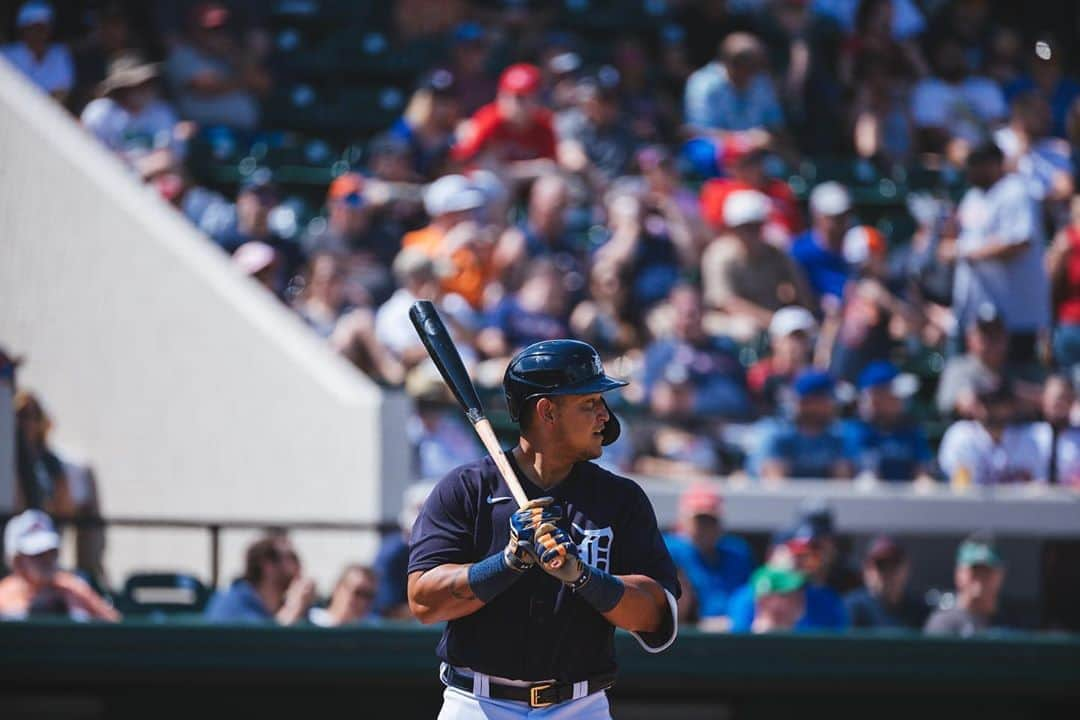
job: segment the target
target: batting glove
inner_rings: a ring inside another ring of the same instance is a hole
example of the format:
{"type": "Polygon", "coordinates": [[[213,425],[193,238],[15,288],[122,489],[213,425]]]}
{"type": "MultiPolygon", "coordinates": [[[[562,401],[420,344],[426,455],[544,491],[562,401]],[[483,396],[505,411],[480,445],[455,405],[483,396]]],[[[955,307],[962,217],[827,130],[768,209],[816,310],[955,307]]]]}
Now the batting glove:
{"type": "Polygon", "coordinates": [[[577,546],[570,538],[566,531],[551,524],[547,524],[538,528],[536,544],[541,550],[539,557],[540,566],[546,572],[566,584],[573,584],[581,578],[585,568],[584,564],[581,560],[577,546]],[[557,567],[553,567],[554,561],[560,561],[557,567]]]}
{"type": "Polygon", "coordinates": [[[512,514],[510,520],[510,538],[506,550],[507,563],[512,567],[519,570],[527,569],[537,563],[542,550],[536,543],[539,527],[553,527],[563,516],[562,509],[555,503],[553,497],[544,497],[533,500],[512,514]]]}

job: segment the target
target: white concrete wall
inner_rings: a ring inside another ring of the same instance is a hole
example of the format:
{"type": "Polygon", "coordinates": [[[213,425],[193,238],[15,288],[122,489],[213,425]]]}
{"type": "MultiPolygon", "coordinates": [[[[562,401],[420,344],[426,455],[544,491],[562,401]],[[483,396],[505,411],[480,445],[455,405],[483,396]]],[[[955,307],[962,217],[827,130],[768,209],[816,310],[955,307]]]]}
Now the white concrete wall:
{"type": "MultiPolygon", "coordinates": [[[[375,520],[395,517],[408,473],[403,436],[381,428],[403,428],[406,407],[400,396],[386,394],[329,349],[285,307],[233,267],[226,256],[87,135],[71,117],[0,60],[0,344],[27,358],[19,373],[20,386],[38,391],[55,422],[56,443],[88,459],[97,472],[105,514],[285,520],[375,520]]],[[[110,537],[107,561],[114,582],[135,567],[178,566],[208,573],[206,542],[192,534],[142,530],[115,532],[110,537]]],[[[359,537],[303,535],[299,549],[325,591],[344,561],[369,558],[374,545],[359,537]]],[[[224,558],[226,575],[238,571],[243,537],[229,537],[224,558]]]]}

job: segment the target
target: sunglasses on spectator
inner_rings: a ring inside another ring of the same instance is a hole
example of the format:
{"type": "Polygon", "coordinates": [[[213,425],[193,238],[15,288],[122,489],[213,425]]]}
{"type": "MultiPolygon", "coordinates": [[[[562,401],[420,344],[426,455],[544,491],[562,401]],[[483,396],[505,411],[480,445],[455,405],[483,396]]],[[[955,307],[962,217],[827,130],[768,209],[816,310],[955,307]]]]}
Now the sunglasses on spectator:
{"type": "Polygon", "coordinates": [[[373,599],[376,593],[374,589],[365,587],[358,587],[353,592],[353,596],[358,599],[373,599]]]}

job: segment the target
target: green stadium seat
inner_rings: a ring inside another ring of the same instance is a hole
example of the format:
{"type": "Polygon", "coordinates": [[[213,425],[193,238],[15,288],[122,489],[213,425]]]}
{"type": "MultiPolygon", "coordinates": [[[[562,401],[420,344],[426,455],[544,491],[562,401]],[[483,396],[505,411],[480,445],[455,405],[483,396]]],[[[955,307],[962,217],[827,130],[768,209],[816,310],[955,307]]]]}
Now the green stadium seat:
{"type": "Polygon", "coordinates": [[[202,613],[210,597],[210,590],[202,581],[190,574],[178,572],[137,572],[128,576],[117,599],[117,609],[126,616],[145,616],[160,617],[183,613],[202,613]]]}

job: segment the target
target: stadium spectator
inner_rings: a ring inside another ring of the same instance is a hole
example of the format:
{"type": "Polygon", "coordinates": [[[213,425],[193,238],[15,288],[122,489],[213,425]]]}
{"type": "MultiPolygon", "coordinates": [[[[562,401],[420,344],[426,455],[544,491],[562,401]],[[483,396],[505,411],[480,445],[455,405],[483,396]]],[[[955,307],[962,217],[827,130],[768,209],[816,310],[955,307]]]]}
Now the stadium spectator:
{"type": "Polygon", "coordinates": [[[307,325],[313,329],[320,337],[328,338],[334,333],[339,321],[350,309],[347,303],[344,286],[344,270],[338,256],[328,252],[318,252],[309,257],[302,288],[293,303],[293,307],[307,325]]]}
{"type": "Polygon", "coordinates": [[[407,144],[411,169],[417,178],[433,179],[441,175],[447,165],[451,149],[455,141],[455,131],[461,119],[461,113],[456,91],[454,73],[444,68],[436,68],[422,77],[403,114],[387,132],[407,144]]]}
{"type": "Polygon", "coordinates": [[[412,453],[414,480],[423,481],[441,478],[457,467],[480,457],[482,453],[474,432],[463,423],[447,386],[432,363],[424,362],[412,369],[406,376],[404,390],[413,401],[415,407],[406,424],[405,431],[412,453]]]}
{"type": "Polygon", "coordinates": [[[852,144],[857,155],[864,160],[875,162],[879,167],[887,167],[891,164],[908,162],[912,158],[914,147],[914,128],[907,98],[906,87],[898,82],[886,57],[876,53],[870,53],[854,67],[854,94],[849,113],[852,144]]]}
{"type": "Polygon", "coordinates": [[[818,327],[815,318],[804,306],[786,306],[775,311],[768,327],[769,353],[750,367],[747,373],[747,382],[761,416],[775,415],[781,408],[783,394],[791,391],[791,385],[797,375],[812,365],[812,351],[818,327]]]}
{"type": "Polygon", "coordinates": [[[135,164],[143,181],[152,187],[161,197],[174,206],[197,228],[218,244],[224,246],[235,234],[236,214],[233,204],[219,193],[197,184],[173,151],[161,148],[138,159],[135,164]]]}
{"type": "Polygon", "coordinates": [[[904,398],[910,395],[910,391],[904,388],[898,369],[889,361],[875,361],[866,366],[858,378],[858,417],[843,423],[844,436],[858,476],[887,482],[932,481],[929,472],[932,456],[928,440],[923,429],[905,416],[904,398]]]}
{"type": "Polygon", "coordinates": [[[1080,364],[1080,194],[1073,196],[1070,203],[1070,218],[1068,224],[1060,229],[1047,253],[1045,260],[1051,288],[1055,328],[1053,334],[1053,361],[1059,368],[1070,369],[1080,364]]]}
{"type": "Polygon", "coordinates": [[[18,41],[3,47],[2,54],[9,62],[39,88],[62,103],[66,101],[75,81],[72,57],[66,45],[52,42],[53,34],[54,13],[50,3],[31,0],[20,7],[15,19],[18,41]]]}
{"type": "Polygon", "coordinates": [[[932,52],[932,63],[935,75],[923,79],[914,87],[911,98],[911,111],[917,130],[920,148],[925,152],[941,154],[955,164],[960,164],[970,150],[988,141],[992,133],[1006,118],[1008,110],[1001,88],[989,78],[973,74],[960,41],[953,36],[944,35],[936,39],[932,52]]]}
{"type": "Polygon", "coordinates": [[[81,621],[98,620],[114,622],[121,619],[120,613],[76,574],[59,569],[58,559],[61,540],[49,515],[39,509],[28,509],[10,519],[5,527],[4,536],[5,563],[12,573],[0,580],[0,620],[23,620],[46,616],[59,616],[81,621]]]}
{"type": "Polygon", "coordinates": [[[272,86],[271,78],[254,53],[237,46],[230,32],[230,10],[223,5],[210,2],[197,4],[193,9],[187,35],[170,53],[165,67],[181,116],[202,126],[222,125],[247,130],[255,129],[260,119],[259,97],[269,92],[272,86]]]}
{"type": "MultiPolygon", "coordinates": [[[[444,261],[434,260],[421,250],[406,247],[394,260],[392,269],[398,288],[385,303],[378,308],[375,317],[375,336],[381,346],[385,347],[408,371],[429,356],[411,324],[408,313],[412,304],[418,299],[429,299],[445,307],[440,288],[440,279],[450,272],[444,261]]],[[[475,353],[470,354],[468,345],[459,345],[459,350],[467,361],[475,357],[475,353]]],[[[450,317],[445,317],[452,331],[457,328],[450,317]]]]}
{"type": "MultiPolygon", "coordinates": [[[[58,450],[49,439],[52,423],[38,398],[28,390],[18,390],[13,397],[16,425],[15,440],[16,444],[15,463],[16,474],[15,509],[40,509],[54,516],[79,520],[92,520],[100,517],[100,505],[97,481],[92,467],[58,450]]],[[[75,527],[75,568],[88,579],[102,587],[106,581],[104,565],[105,533],[102,527],[89,524],[75,527]]]]}
{"type": "Polygon", "coordinates": [[[621,112],[618,72],[608,65],[596,73],[580,78],[577,83],[573,107],[556,116],[555,126],[559,142],[559,153],[562,164],[570,170],[590,176],[595,172],[594,184],[602,187],[617,177],[625,175],[634,158],[637,140],[621,112]]]}
{"type": "MultiPolygon", "coordinates": [[[[803,612],[797,615],[792,629],[797,632],[808,631],[841,631],[847,628],[849,623],[843,602],[837,593],[814,578],[822,576],[825,566],[822,546],[810,539],[817,531],[811,530],[808,525],[793,530],[777,532],[771,540],[767,562],[761,568],[798,573],[804,580],[804,597],[803,612]]],[[[755,591],[752,574],[751,581],[735,592],[728,604],[732,632],[751,632],[756,620],[755,591]]]]}
{"type": "Polygon", "coordinates": [[[495,100],[477,110],[470,120],[463,136],[452,151],[453,158],[459,162],[491,169],[505,169],[519,176],[535,176],[543,169],[550,169],[550,164],[521,164],[528,161],[541,160],[555,161],[556,153],[556,140],[551,113],[539,104],[542,76],[540,69],[528,63],[517,63],[506,68],[500,76],[495,100]]]}
{"type": "Polygon", "coordinates": [[[1058,373],[1050,376],[1044,381],[1041,406],[1042,421],[1035,425],[1035,438],[1040,450],[1040,456],[1046,460],[1048,482],[1080,489],[1080,429],[1074,420],[1077,409],[1075,388],[1069,376],[1058,373]]]}
{"type": "Polygon", "coordinates": [[[741,538],[726,532],[723,523],[723,501],[716,487],[712,483],[700,482],[687,487],[680,495],[676,531],[666,534],[664,538],[673,560],[685,580],[686,600],[680,599],[680,619],[689,622],[697,622],[699,629],[727,631],[729,622],[727,605],[733,593],[747,581],[753,568],[753,562],[749,545],[741,538]]]}
{"type": "Polygon", "coordinates": [[[418,249],[433,259],[447,263],[455,271],[444,279],[443,286],[446,291],[458,294],[477,311],[484,307],[484,292],[491,278],[490,258],[493,242],[476,222],[471,219],[475,211],[484,205],[486,198],[483,192],[462,175],[452,174],[441,177],[430,184],[424,191],[424,207],[431,221],[426,227],[406,233],[402,239],[402,249],[418,249]]]}
{"type": "Polygon", "coordinates": [[[962,490],[972,486],[995,485],[1013,483],[1046,482],[1046,457],[1041,453],[1036,437],[1036,429],[1033,425],[1015,424],[1016,405],[1014,392],[1009,382],[1005,379],[979,383],[974,392],[973,419],[955,421],[944,433],[938,451],[938,464],[954,488],[962,490]]]}
{"type": "Polygon", "coordinates": [[[476,22],[466,21],[458,24],[454,29],[449,52],[449,70],[454,76],[455,95],[459,103],[461,112],[468,116],[473,114],[496,94],[497,88],[496,80],[488,73],[489,35],[484,26],[476,22]]]}
{"type": "Polygon", "coordinates": [[[844,186],[832,180],[816,185],[809,195],[809,209],[811,217],[811,227],[794,239],[791,248],[791,255],[802,268],[815,295],[826,311],[836,306],[844,298],[844,288],[851,272],[843,253],[844,239],[849,226],[852,203],[850,194],[844,186]]]}
{"type": "Polygon", "coordinates": [[[1049,136],[1051,119],[1049,104],[1035,92],[1031,91],[1016,95],[1011,102],[1009,123],[994,133],[994,142],[1002,149],[1007,169],[1019,174],[1026,182],[1031,196],[1042,202],[1055,218],[1065,214],[1059,211],[1072,195],[1074,188],[1073,178],[1074,170],[1069,143],[1062,138],[1049,136]]]}
{"type": "Polygon", "coordinates": [[[964,541],[958,548],[954,576],[956,596],[948,596],[950,604],[941,606],[933,612],[927,620],[923,630],[928,634],[968,637],[999,627],[999,597],[1005,575],[1005,566],[995,546],[988,536],[976,533],[964,541]]]}
{"type": "Polygon", "coordinates": [[[729,339],[708,334],[702,326],[701,292],[693,285],[683,284],[672,289],[668,300],[671,319],[670,333],[656,339],[646,347],[643,363],[643,383],[649,407],[658,418],[674,420],[708,416],[730,419],[741,419],[749,416],[752,409],[743,371],[732,343],[729,339]]]}
{"type": "Polygon", "coordinates": [[[530,186],[526,211],[520,221],[500,234],[493,259],[495,273],[501,278],[503,285],[515,290],[522,282],[522,272],[530,259],[545,257],[552,259],[566,274],[566,281],[577,284],[568,288],[579,290],[584,281],[579,252],[568,226],[570,185],[561,174],[549,173],[536,178],[530,186]]]}
{"type": "Polygon", "coordinates": [[[374,613],[380,617],[391,619],[412,619],[407,598],[407,572],[410,536],[417,516],[435,482],[431,481],[410,484],[403,494],[401,511],[398,517],[400,531],[386,535],[382,539],[373,566],[379,578],[373,609],[374,613]]]}
{"type": "Polygon", "coordinates": [[[370,567],[360,564],[351,564],[346,566],[334,587],[326,607],[311,607],[308,613],[308,621],[315,625],[323,627],[339,627],[371,623],[373,619],[373,601],[377,591],[378,579],[376,572],[370,567]]]}
{"type": "Polygon", "coordinates": [[[768,174],[765,167],[769,152],[763,149],[753,149],[743,146],[734,146],[725,153],[723,159],[727,177],[709,179],[701,186],[700,201],[702,215],[712,231],[718,233],[726,228],[723,215],[727,199],[731,194],[740,190],[758,190],[769,198],[769,210],[764,229],[764,237],[769,243],[781,248],[787,248],[793,235],[803,230],[803,221],[797,199],[787,183],[768,174]]]}
{"type": "MultiPolygon", "coordinates": [[[[927,24],[919,5],[915,0],[893,0],[891,4],[891,16],[887,22],[893,38],[900,40],[915,39],[926,30],[927,24]]],[[[831,20],[847,33],[856,31],[858,15],[864,4],[856,0],[811,0],[811,10],[816,14],[831,20]]]]}
{"type": "Polygon", "coordinates": [[[806,368],[796,377],[793,385],[794,395],[787,418],[766,430],[760,451],[759,477],[766,482],[775,483],[791,479],[847,479],[853,476],[853,465],[836,421],[836,406],[834,396],[834,381],[826,372],[806,368]]]}
{"type": "Polygon", "coordinates": [[[907,592],[910,573],[910,562],[906,551],[891,536],[879,535],[873,539],[866,553],[862,571],[864,586],[845,595],[843,600],[853,629],[921,629],[927,617],[926,608],[907,592]]]}
{"type": "Polygon", "coordinates": [[[145,48],[139,46],[146,40],[133,31],[124,3],[109,1],[99,9],[91,10],[86,16],[89,25],[86,37],[72,40],[72,52],[75,75],[75,84],[68,98],[68,107],[77,114],[81,114],[87,103],[97,96],[99,87],[106,76],[110,64],[119,57],[130,54],[145,55],[145,48]]]}
{"type": "Polygon", "coordinates": [[[80,117],[82,124],[89,130],[109,149],[127,159],[160,148],[170,148],[179,155],[183,155],[183,142],[177,127],[177,117],[169,104],[159,97],[155,84],[158,73],[157,65],[131,53],[118,57],[110,62],[107,75],[99,88],[99,97],[87,104],[80,117]]]}
{"type": "Polygon", "coordinates": [[[977,310],[973,318],[968,321],[965,336],[966,353],[951,357],[947,362],[938,380],[936,395],[937,410],[944,417],[971,418],[974,412],[974,392],[977,385],[996,382],[1004,376],[1007,366],[1008,335],[1002,316],[992,304],[984,303],[977,310]]]}
{"type": "Polygon", "coordinates": [[[795,570],[766,565],[757,569],[750,578],[748,587],[752,588],[754,616],[749,631],[755,634],[774,632],[796,631],[799,619],[805,616],[807,604],[805,576],[795,570]]]}
{"type": "MultiPolygon", "coordinates": [[[[757,148],[777,149],[780,145],[785,120],[775,87],[769,74],[762,44],[754,34],[743,32],[732,32],[720,44],[718,57],[693,73],[686,82],[684,100],[685,134],[707,141],[699,149],[718,158],[731,143],[757,148]]],[[[707,167],[700,165],[694,169],[706,177],[712,174],[707,167]]]]}
{"type": "Polygon", "coordinates": [[[896,344],[911,335],[918,335],[922,316],[903,298],[906,288],[902,280],[890,278],[887,243],[883,234],[874,226],[856,225],[845,232],[843,252],[850,274],[839,308],[829,307],[822,330],[822,340],[817,358],[823,367],[828,367],[835,377],[855,384],[860,373],[869,363],[890,358],[896,344]]]}
{"type": "Polygon", "coordinates": [[[276,296],[280,297],[283,290],[283,284],[280,275],[281,264],[277,251],[268,244],[258,240],[251,240],[240,245],[232,254],[232,260],[243,273],[251,277],[276,296]]]}
{"type": "Polygon", "coordinates": [[[570,333],[566,321],[570,308],[562,274],[554,262],[544,257],[529,262],[521,286],[516,292],[501,299],[490,313],[485,328],[477,335],[476,344],[478,349],[489,358],[507,358],[521,348],[536,342],[564,337],[570,333]]]}
{"type": "Polygon", "coordinates": [[[573,336],[590,344],[606,357],[625,353],[640,348],[643,332],[638,314],[629,301],[629,288],[615,267],[609,263],[596,262],[590,270],[587,297],[579,302],[572,311],[568,321],[573,336]]]}
{"type": "MultiPolygon", "coordinates": [[[[1066,137],[1066,122],[1070,106],[1080,97],[1080,85],[1075,76],[1067,75],[1064,68],[1068,67],[1066,44],[1056,39],[1051,35],[1041,34],[1030,47],[1034,49],[1027,57],[1027,72],[1005,87],[1005,92],[1010,99],[1026,92],[1034,91],[1049,104],[1051,118],[1049,133],[1055,137],[1066,137]]],[[[1053,27],[1054,31],[1063,30],[1053,27]]]]}
{"type": "Polygon", "coordinates": [[[379,193],[380,185],[355,172],[347,172],[335,178],[328,187],[325,204],[326,212],[325,222],[311,223],[301,241],[304,254],[326,251],[350,257],[351,274],[367,292],[372,303],[386,301],[392,281],[387,277],[388,269],[399,249],[401,232],[378,221],[379,205],[371,195],[379,193]]]}
{"type": "Polygon", "coordinates": [[[609,264],[630,280],[631,300],[643,313],[648,312],[669,295],[685,269],[699,265],[700,251],[692,219],[671,197],[648,193],[648,185],[639,178],[625,177],[616,181],[604,196],[604,208],[607,218],[607,239],[593,254],[593,262],[609,264]]]}
{"type": "Polygon", "coordinates": [[[1039,332],[1047,330],[1049,323],[1049,288],[1047,274],[1042,259],[1045,241],[1041,211],[1018,174],[1005,172],[1003,152],[993,143],[986,143],[972,150],[967,161],[968,178],[972,186],[965,194],[958,209],[960,234],[955,246],[957,265],[954,287],[953,310],[961,327],[966,327],[977,309],[984,303],[991,303],[1000,311],[1009,334],[1008,361],[1016,366],[1038,362],[1036,351],[1039,332]],[[1025,288],[1023,293],[1012,292],[1016,288],[1025,288]]]}
{"type": "Polygon", "coordinates": [[[305,620],[316,598],[315,582],[303,575],[300,559],[287,535],[282,532],[270,532],[249,545],[245,553],[245,569],[243,575],[232,583],[226,590],[217,592],[211,599],[205,611],[206,621],[213,623],[275,623],[279,625],[293,625],[305,620]]]}
{"type": "Polygon", "coordinates": [[[814,301],[800,269],[786,253],[765,241],[763,230],[769,217],[770,203],[766,195],[755,190],[738,190],[725,196],[722,221],[728,232],[716,238],[707,246],[703,255],[701,273],[705,299],[709,306],[724,313],[729,321],[724,324],[731,335],[744,340],[752,339],[768,328],[776,311],[785,306],[795,305],[808,306],[814,301]]]}

